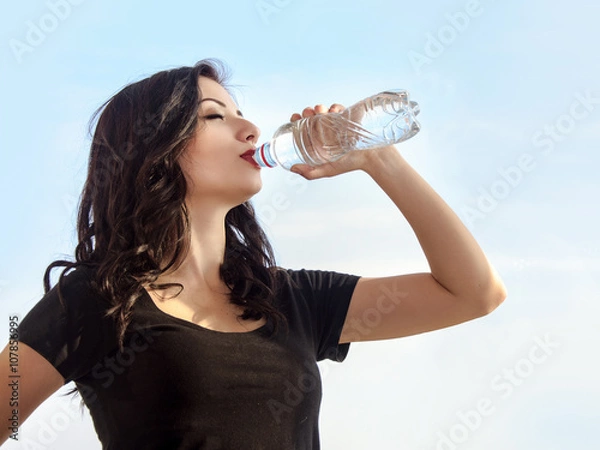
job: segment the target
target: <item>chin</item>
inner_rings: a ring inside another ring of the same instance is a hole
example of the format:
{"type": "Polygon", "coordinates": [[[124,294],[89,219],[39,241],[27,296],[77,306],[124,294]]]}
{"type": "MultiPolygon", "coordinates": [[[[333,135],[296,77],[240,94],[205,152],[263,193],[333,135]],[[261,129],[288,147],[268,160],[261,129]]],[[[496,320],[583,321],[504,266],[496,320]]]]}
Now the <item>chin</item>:
{"type": "Polygon", "coordinates": [[[251,199],[255,195],[259,193],[262,188],[262,181],[259,177],[256,181],[252,182],[245,183],[243,187],[241,187],[239,192],[241,193],[242,197],[239,204],[243,203],[251,199]]]}
{"type": "Polygon", "coordinates": [[[247,194],[247,198],[245,201],[250,199],[251,198],[255,195],[259,193],[262,188],[262,182],[258,183],[257,184],[257,185],[252,188],[254,189],[249,190],[247,194]]]}

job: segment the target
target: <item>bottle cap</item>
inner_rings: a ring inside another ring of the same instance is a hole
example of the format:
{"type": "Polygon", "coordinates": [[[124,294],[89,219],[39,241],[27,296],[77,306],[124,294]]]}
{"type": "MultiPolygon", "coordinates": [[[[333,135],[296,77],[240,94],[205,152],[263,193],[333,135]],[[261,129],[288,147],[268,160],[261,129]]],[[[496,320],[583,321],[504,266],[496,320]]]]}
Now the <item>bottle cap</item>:
{"type": "Polygon", "coordinates": [[[265,143],[256,149],[253,158],[257,163],[261,167],[265,167],[272,168],[277,166],[277,163],[272,156],[270,150],[270,143],[265,143]]]}
{"type": "Polygon", "coordinates": [[[419,114],[420,112],[420,107],[417,102],[411,101],[409,103],[412,110],[413,115],[415,116],[419,114]]]}

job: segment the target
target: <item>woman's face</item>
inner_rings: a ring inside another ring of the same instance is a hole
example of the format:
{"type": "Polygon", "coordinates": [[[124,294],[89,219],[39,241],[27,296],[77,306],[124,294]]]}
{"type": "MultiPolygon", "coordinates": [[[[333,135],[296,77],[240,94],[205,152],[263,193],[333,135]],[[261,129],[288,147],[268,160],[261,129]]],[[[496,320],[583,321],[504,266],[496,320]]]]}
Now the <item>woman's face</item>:
{"type": "Polygon", "coordinates": [[[202,98],[199,108],[199,124],[195,135],[188,145],[179,162],[187,181],[187,197],[195,204],[199,203],[205,205],[234,207],[244,202],[260,191],[262,184],[259,167],[240,156],[256,147],[260,133],[256,126],[244,118],[229,94],[220,84],[206,77],[199,77],[199,86],[202,98]]]}

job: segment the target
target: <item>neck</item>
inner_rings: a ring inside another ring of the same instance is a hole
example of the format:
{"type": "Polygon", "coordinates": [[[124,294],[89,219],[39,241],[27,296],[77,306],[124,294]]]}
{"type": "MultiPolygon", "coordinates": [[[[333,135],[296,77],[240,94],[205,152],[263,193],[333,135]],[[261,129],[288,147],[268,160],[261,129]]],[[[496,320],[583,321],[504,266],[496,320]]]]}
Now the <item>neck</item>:
{"type": "Polygon", "coordinates": [[[221,205],[217,207],[199,207],[193,204],[188,210],[191,231],[190,248],[184,260],[178,268],[163,275],[157,282],[178,282],[184,284],[185,288],[218,291],[222,291],[225,287],[219,273],[220,266],[223,262],[226,241],[225,236],[225,216],[229,210],[221,205]]]}

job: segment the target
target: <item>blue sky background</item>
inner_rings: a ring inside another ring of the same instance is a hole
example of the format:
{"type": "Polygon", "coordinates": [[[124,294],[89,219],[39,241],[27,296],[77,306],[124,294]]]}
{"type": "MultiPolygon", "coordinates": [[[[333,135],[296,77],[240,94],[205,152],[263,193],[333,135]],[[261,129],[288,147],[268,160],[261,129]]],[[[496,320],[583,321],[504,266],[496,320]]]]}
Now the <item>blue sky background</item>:
{"type": "MultiPolygon", "coordinates": [[[[598,448],[598,378],[600,241],[596,233],[599,227],[600,60],[598,56],[600,5],[591,1],[432,1],[428,2],[284,0],[162,3],[79,0],[69,3],[36,1],[7,3],[0,18],[1,97],[0,128],[2,220],[0,224],[0,329],[7,330],[9,314],[24,314],[43,296],[42,274],[52,260],[73,255],[77,200],[85,178],[88,149],[87,123],[94,110],[123,86],[163,69],[191,64],[205,57],[219,57],[230,66],[241,111],[261,128],[265,140],[294,112],[318,103],[350,103],[388,88],[406,88],[421,107],[421,133],[397,148],[463,219],[505,281],[510,296],[493,314],[462,325],[402,339],[353,345],[344,364],[323,362],[324,395],[321,413],[322,446],[326,449],[430,449],[545,450],[598,448]],[[50,30],[32,42],[31,24],[50,30]],[[466,425],[479,406],[486,414],[466,425]],[[31,51],[17,52],[14,45],[29,45],[31,51]],[[434,53],[432,39],[443,41],[434,53]]],[[[254,200],[283,267],[328,269],[370,276],[428,271],[428,264],[408,223],[367,175],[359,172],[311,183],[279,169],[263,170],[264,189],[254,200]]],[[[6,449],[100,449],[89,415],[79,419],[66,399],[54,394],[21,427],[21,442],[5,444],[6,449]]]]}

